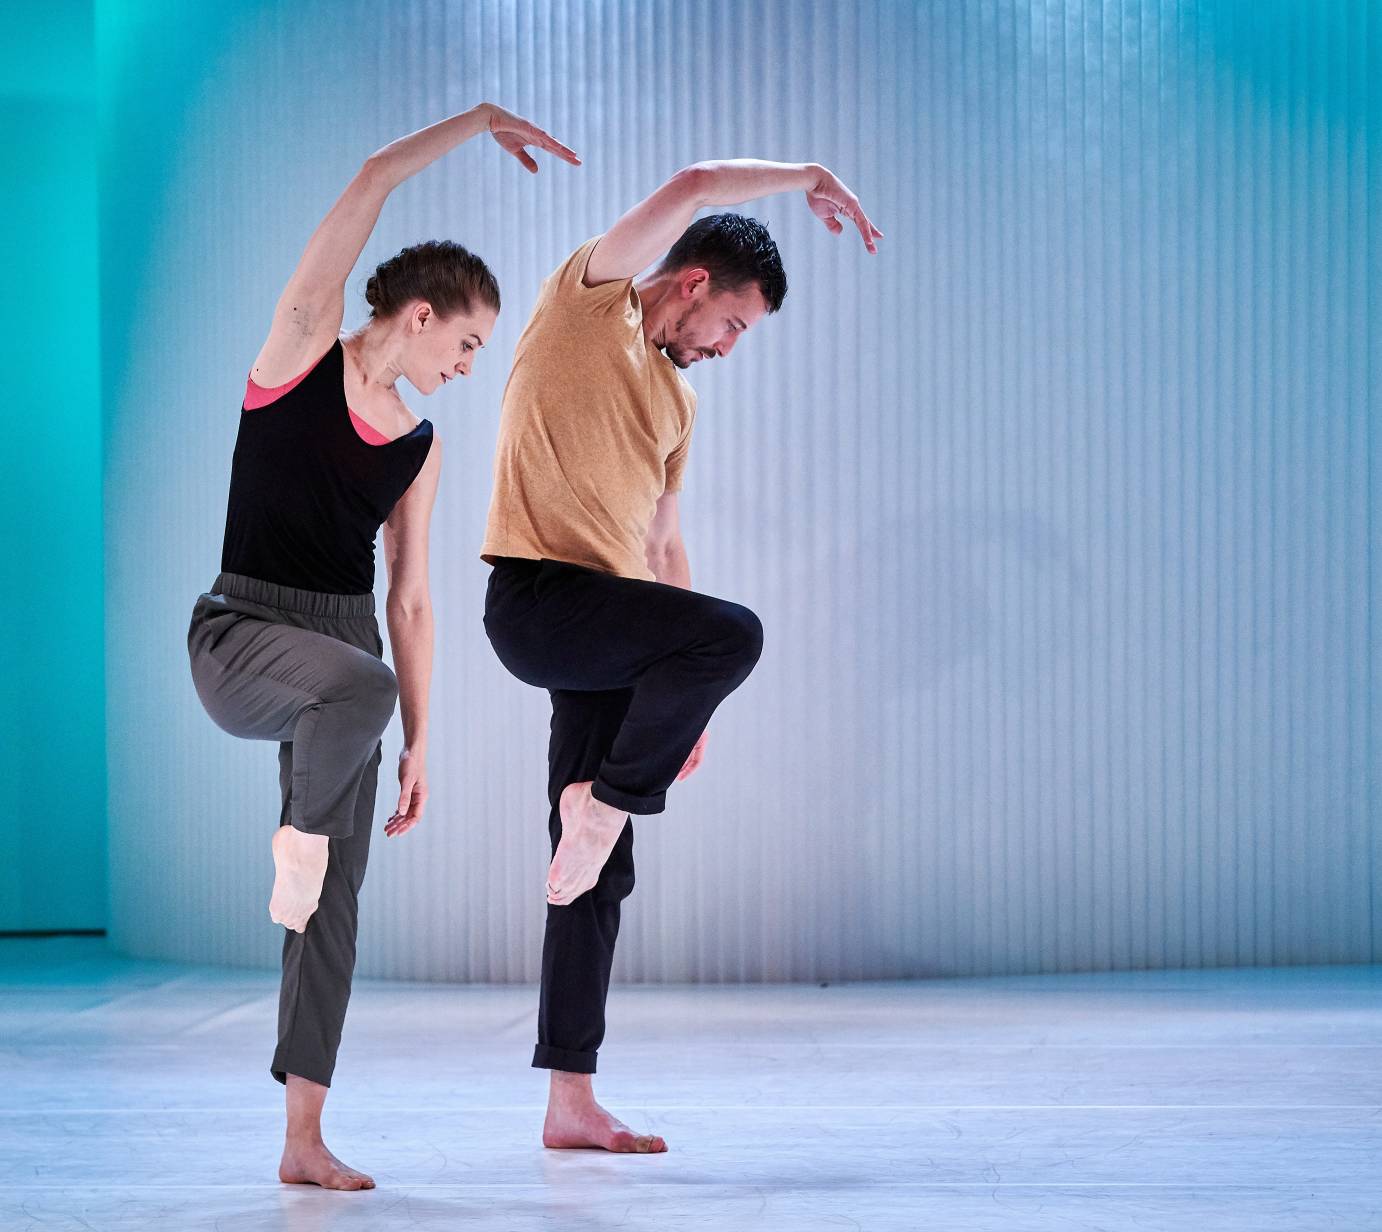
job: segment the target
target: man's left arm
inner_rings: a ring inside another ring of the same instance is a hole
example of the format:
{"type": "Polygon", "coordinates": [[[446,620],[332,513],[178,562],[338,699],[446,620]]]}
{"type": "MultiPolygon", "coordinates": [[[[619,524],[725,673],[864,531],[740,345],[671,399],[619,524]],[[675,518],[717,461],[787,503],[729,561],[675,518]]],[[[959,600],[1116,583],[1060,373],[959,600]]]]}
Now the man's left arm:
{"type": "MultiPolygon", "coordinates": [[[[666,491],[659,499],[645,542],[645,560],[659,582],[690,590],[689,563],[680,531],[677,501],[678,492],[666,491]]],[[[707,732],[703,731],[677,775],[677,780],[685,779],[699,766],[704,754],[707,732]]]]}
{"type": "Polygon", "coordinates": [[[657,581],[690,590],[689,564],[679,528],[678,492],[668,490],[659,498],[645,542],[645,560],[657,581]]]}

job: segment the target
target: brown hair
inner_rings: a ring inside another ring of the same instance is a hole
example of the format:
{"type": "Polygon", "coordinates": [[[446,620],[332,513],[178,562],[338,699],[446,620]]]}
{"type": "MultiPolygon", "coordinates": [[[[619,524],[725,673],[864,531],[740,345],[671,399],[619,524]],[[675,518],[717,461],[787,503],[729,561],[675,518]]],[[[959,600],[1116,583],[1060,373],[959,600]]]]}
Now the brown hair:
{"type": "Polygon", "coordinates": [[[500,296],[497,281],[482,259],[453,241],[433,239],[407,247],[379,265],[366,283],[365,298],[371,309],[371,318],[387,319],[395,315],[409,302],[419,300],[427,302],[441,319],[447,319],[458,313],[470,311],[477,301],[499,312],[500,296]]]}

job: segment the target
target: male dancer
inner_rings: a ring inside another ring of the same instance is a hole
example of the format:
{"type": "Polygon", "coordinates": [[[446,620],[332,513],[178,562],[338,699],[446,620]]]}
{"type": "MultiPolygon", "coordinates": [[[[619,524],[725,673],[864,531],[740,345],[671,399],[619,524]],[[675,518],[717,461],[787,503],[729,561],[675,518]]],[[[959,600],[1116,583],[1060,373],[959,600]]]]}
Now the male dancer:
{"type": "Polygon", "coordinates": [[[821,165],[729,160],[696,164],[680,171],[601,235],[587,240],[545,281],[517,349],[503,399],[491,503],[481,557],[492,565],[483,623],[498,657],[519,680],[549,690],[553,709],[549,755],[549,829],[552,847],[535,1066],[552,1070],[543,1145],[643,1152],[665,1151],[663,1138],[635,1134],[595,1102],[592,1084],[622,899],[634,888],[631,815],[660,813],[669,784],[694,772],[703,755],[708,719],[722,700],[748,677],[760,654],[763,627],[748,607],[693,591],[676,511],[696,407],[695,394],[679,371],[702,359],[727,356],[745,331],[781,304],[787,286],[776,245],[758,221],[730,212],[690,221],[701,206],[737,203],[782,191],[804,190],[809,207],[834,234],[851,220],[871,254],[880,236],[849,189],[821,165]]]}

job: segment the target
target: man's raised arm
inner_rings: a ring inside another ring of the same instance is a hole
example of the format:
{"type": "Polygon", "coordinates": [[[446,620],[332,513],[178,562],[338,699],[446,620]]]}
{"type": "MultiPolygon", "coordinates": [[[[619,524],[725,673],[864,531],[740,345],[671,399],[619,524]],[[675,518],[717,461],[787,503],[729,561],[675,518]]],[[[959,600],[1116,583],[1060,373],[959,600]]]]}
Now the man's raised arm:
{"type": "Polygon", "coordinates": [[[778,163],[750,158],[701,162],[681,169],[649,196],[631,208],[608,229],[592,251],[586,268],[585,283],[590,286],[633,277],[663,255],[681,235],[702,206],[736,204],[785,191],[804,191],[810,209],[834,235],[844,230],[841,216],[856,225],[870,254],[877,251],[875,241],[883,235],[865,215],[856,196],[828,169],[816,163],[778,163]]]}

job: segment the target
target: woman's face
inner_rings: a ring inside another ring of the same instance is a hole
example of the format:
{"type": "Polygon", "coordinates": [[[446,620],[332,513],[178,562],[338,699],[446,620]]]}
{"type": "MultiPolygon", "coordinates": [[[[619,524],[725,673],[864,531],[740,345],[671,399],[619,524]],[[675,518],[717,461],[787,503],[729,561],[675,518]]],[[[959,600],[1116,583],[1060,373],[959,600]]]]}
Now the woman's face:
{"type": "Polygon", "coordinates": [[[400,354],[400,365],[407,380],[423,395],[431,394],[457,376],[469,375],[476,355],[489,339],[497,318],[495,310],[480,304],[470,311],[458,313],[448,318],[440,318],[427,303],[417,303],[409,312],[400,354]]]}

